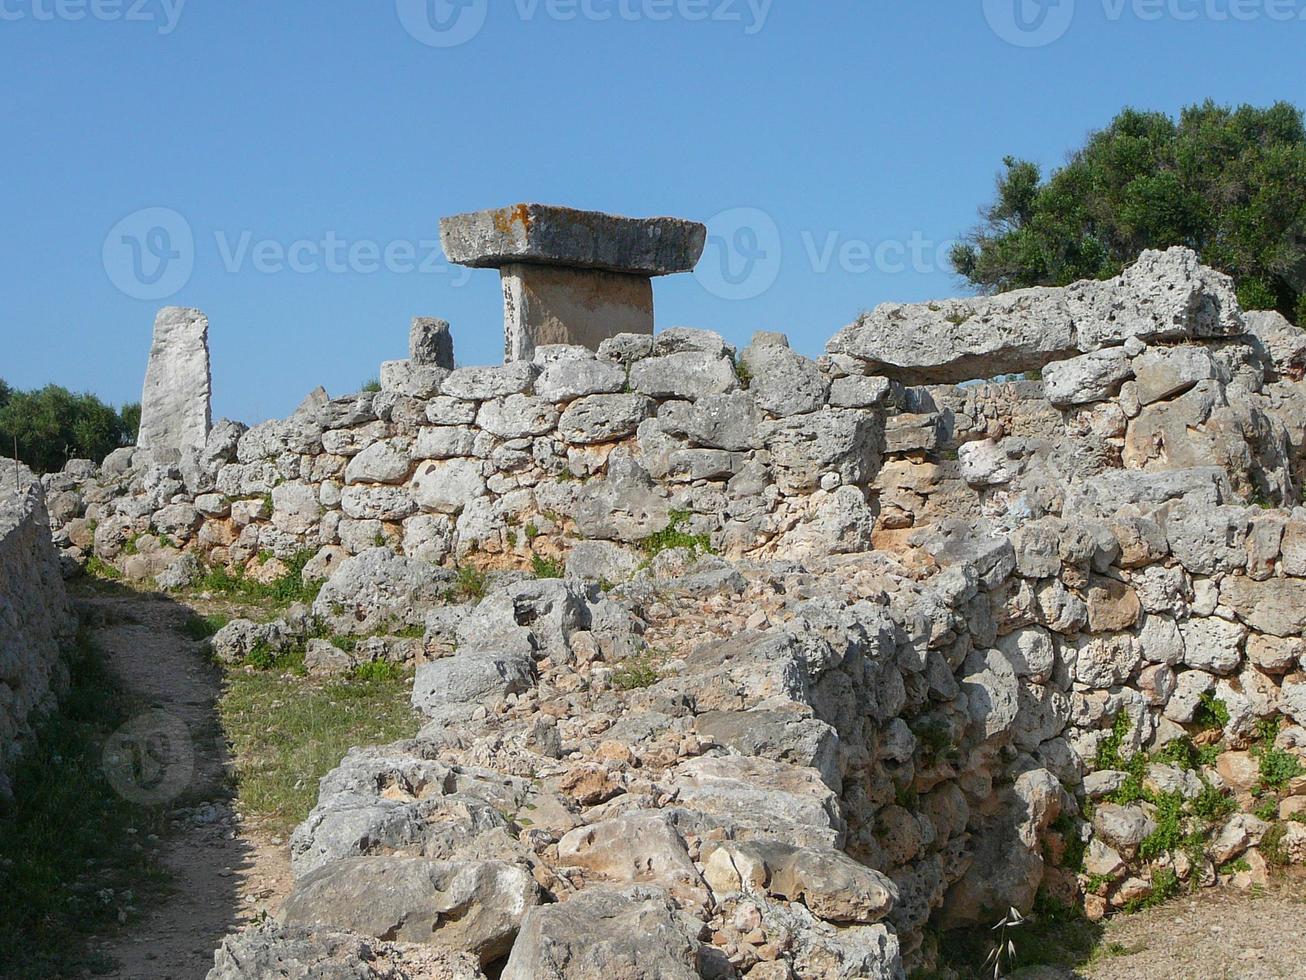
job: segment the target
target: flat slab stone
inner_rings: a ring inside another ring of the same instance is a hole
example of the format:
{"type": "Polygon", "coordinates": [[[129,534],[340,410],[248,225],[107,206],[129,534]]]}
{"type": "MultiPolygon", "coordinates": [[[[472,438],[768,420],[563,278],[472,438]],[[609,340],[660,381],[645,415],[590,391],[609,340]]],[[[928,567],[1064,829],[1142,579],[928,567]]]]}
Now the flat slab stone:
{"type": "Polygon", "coordinates": [[[138,440],[139,448],[155,450],[175,450],[200,448],[204,445],[211,427],[211,382],[209,352],[207,344],[208,320],[200,310],[166,306],[156,318],[142,398],[141,418],[138,440]]]}
{"type": "Polygon", "coordinates": [[[706,227],[693,221],[666,217],[639,219],[541,204],[519,204],[508,207],[453,216],[441,220],[441,241],[447,257],[452,263],[481,268],[499,268],[508,264],[526,263],[600,270],[649,277],[692,271],[701,256],[706,243],[706,227]]]}

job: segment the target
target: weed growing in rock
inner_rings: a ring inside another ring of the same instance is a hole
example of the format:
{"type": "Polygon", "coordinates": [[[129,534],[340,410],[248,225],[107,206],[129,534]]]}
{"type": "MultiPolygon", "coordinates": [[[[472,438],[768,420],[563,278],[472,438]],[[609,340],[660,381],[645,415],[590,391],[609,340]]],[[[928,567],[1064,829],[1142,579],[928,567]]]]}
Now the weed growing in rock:
{"type": "Polygon", "coordinates": [[[531,554],[531,564],[534,575],[539,579],[560,579],[564,577],[565,570],[562,562],[555,558],[547,558],[537,554],[531,554]]]}
{"type": "Polygon", "coordinates": [[[689,511],[673,510],[670,514],[670,521],[667,528],[644,539],[640,545],[647,559],[651,560],[666,551],[677,549],[686,549],[695,557],[704,554],[714,554],[709,535],[704,534],[694,535],[684,529],[693,516],[689,511]]]}
{"type": "Polygon", "coordinates": [[[208,593],[242,603],[283,607],[299,602],[312,603],[317,597],[323,582],[305,582],[302,571],[314,554],[310,549],[298,553],[285,562],[287,572],[271,583],[261,583],[250,578],[241,571],[233,573],[221,566],[209,567],[194,587],[196,591],[208,593]]]}
{"type": "Polygon", "coordinates": [[[629,659],[623,662],[622,666],[614,672],[612,680],[617,690],[625,692],[650,687],[660,681],[660,674],[656,666],[647,655],[629,659]]]}
{"type": "Polygon", "coordinates": [[[488,589],[488,577],[485,572],[469,565],[459,565],[456,570],[454,597],[466,600],[478,601],[484,598],[488,589]]]}
{"type": "Polygon", "coordinates": [[[1223,729],[1230,721],[1230,712],[1224,701],[1209,693],[1203,693],[1200,697],[1200,703],[1194,715],[1194,724],[1203,730],[1215,728],[1223,729]]]}

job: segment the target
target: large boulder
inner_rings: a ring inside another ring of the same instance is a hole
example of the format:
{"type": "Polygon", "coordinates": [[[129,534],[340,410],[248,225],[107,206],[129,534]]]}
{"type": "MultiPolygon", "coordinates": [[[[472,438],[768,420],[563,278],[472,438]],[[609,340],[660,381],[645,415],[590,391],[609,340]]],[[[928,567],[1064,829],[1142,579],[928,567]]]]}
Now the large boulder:
{"type": "Polygon", "coordinates": [[[602,887],[590,888],[564,903],[537,907],[528,913],[501,980],[699,980],[697,935],[702,924],[679,913],[664,891],[638,885],[628,888],[602,887]]]}
{"type": "Polygon", "coordinates": [[[375,634],[385,629],[424,626],[426,609],[441,602],[451,584],[452,573],[421,561],[399,556],[388,548],[378,547],[366,551],[341,563],[324,585],[313,605],[313,613],[337,634],[362,636],[375,634]]]}
{"type": "MultiPolygon", "coordinates": [[[[916,305],[885,304],[863,315],[829,342],[827,351],[860,359],[872,370],[908,384],[952,383],[1039,370],[1053,362],[1124,343],[1131,336],[1145,342],[1234,335],[1243,332],[1243,323],[1230,278],[1200,264],[1195,252],[1185,247],[1146,252],[1120,276],[1108,281],[1085,281],[1063,288],[1038,287],[989,296],[916,305]]],[[[1077,398],[1070,385],[1066,397],[1077,398]]]]}
{"type": "Polygon", "coordinates": [[[528,869],[506,863],[480,861],[448,862],[400,857],[368,857],[347,859],[322,866],[299,880],[279,915],[284,925],[355,933],[389,941],[434,944],[472,952],[483,964],[495,961],[508,953],[527,910],[539,904],[539,888],[528,869]]]}

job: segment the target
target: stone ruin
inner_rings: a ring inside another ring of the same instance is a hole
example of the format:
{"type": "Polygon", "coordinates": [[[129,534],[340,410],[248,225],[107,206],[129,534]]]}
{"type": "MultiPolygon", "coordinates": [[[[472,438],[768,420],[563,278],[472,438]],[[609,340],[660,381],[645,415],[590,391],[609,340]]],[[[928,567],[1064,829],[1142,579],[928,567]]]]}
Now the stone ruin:
{"type": "MultiPolygon", "coordinates": [[[[837,335],[817,360],[764,333],[741,351],[702,329],[620,332],[590,346],[543,344],[502,366],[452,368],[443,323],[418,326],[412,358],[382,372],[382,391],[311,399],[291,417],[248,428],[225,420],[177,460],[134,449],[45,478],[55,542],[71,562],[97,557],[133,579],[179,589],[210,564],[268,580],[293,571],[323,583],[316,601],[273,623],[233,622],[213,639],[214,655],[238,663],[254,648],[305,649],[311,672],[332,674],[378,658],[417,666],[412,701],[427,723],[414,740],[353,750],[322,782],[317,806],[291,840],[295,889],[277,920],[229,938],[216,955],[213,980],[258,976],[585,978],[899,978],[934,959],[933,930],[994,922],[1007,908],[1060,900],[1099,918],[1183,886],[1255,885],[1273,863],[1306,861],[1306,781],[1300,764],[1268,786],[1261,759],[1306,760],[1306,510],[1298,506],[1306,464],[1306,337],[1276,314],[1240,311],[1229,279],[1178,249],[1146,253],[1117,280],[973,299],[877,308],[837,335]],[[459,568],[489,573],[484,599],[458,596],[459,568]],[[983,380],[1028,371],[1036,380],[983,380]]],[[[536,242],[466,247],[489,265],[548,251],[547,219],[536,242]]]]}

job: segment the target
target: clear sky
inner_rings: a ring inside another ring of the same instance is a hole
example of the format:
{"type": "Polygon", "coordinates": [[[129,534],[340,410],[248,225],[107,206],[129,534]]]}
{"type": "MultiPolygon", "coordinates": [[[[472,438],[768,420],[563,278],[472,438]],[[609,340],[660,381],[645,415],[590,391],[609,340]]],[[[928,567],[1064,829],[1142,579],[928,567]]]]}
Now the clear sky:
{"type": "Polygon", "coordinates": [[[188,0],[0,0],[0,189],[0,377],[21,388],[56,382],[119,403],[139,398],[154,312],[163,304],[201,307],[210,317],[216,413],[252,422],[288,413],[316,384],[344,394],[376,374],[379,361],[405,356],[410,317],[436,315],[452,321],[460,364],[491,363],[501,357],[501,303],[496,272],[448,269],[435,243],[440,216],[526,200],[639,215],[668,214],[708,221],[713,238],[698,273],[657,282],[658,325],[714,328],[741,345],[757,329],[786,331],[797,349],[816,355],[833,332],[876,303],[956,295],[962,287],[936,253],[974,223],[1006,153],[1054,165],[1125,105],[1172,111],[1197,101],[1306,104],[1306,0],[188,0]]]}

